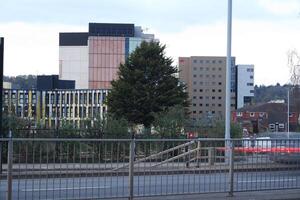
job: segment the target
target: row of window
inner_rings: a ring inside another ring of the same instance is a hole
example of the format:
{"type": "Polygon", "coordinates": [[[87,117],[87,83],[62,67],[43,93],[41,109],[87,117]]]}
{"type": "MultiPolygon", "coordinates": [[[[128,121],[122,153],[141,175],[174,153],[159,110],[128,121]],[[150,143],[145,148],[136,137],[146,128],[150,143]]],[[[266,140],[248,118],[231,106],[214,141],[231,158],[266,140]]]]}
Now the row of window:
{"type": "MultiPolygon", "coordinates": [[[[217,98],[215,96],[212,96],[211,99],[213,99],[213,100],[217,98]]],[[[208,100],[209,100],[209,96],[206,96],[205,99],[208,100]]],[[[199,99],[203,99],[203,96],[199,96],[199,99]]],[[[195,96],[193,96],[193,99],[197,99],[197,97],[195,96]]],[[[218,98],[220,100],[223,98],[220,96],[218,98]]]]}
{"type": "Polygon", "coordinates": [[[193,62],[194,63],[199,63],[204,64],[202,63],[210,64],[208,63],[216,64],[217,63],[221,64],[224,62],[221,60],[198,60],[194,59],[193,62]]]}
{"type": "MultiPolygon", "coordinates": [[[[216,78],[216,75],[214,74],[210,75],[209,74],[205,75],[206,78],[211,78],[209,77],[213,78],[216,78]]],[[[203,78],[204,76],[203,74],[199,74],[198,77],[203,78]]],[[[220,74],[219,73],[218,78],[222,78],[222,75],[220,74]]],[[[195,78],[197,78],[197,75],[195,74],[192,76],[195,78]]]]}
{"type": "Polygon", "coordinates": [[[254,72],[254,69],[252,68],[247,68],[247,72],[254,72]]]}
{"type": "MultiPolygon", "coordinates": [[[[205,111],[206,114],[210,115],[211,114],[216,114],[216,111],[212,110],[213,111],[205,111]]],[[[198,112],[200,114],[204,113],[205,112],[201,110],[198,112]]],[[[222,111],[218,111],[219,115],[222,115],[222,111]]],[[[197,114],[197,112],[198,111],[193,111],[193,114],[197,114]]]]}
{"type": "Polygon", "coordinates": [[[93,104],[91,103],[97,104],[95,103],[100,104],[104,101],[106,97],[106,93],[95,93],[93,96],[92,93],[74,93],[76,94],[71,93],[63,94],[57,93],[56,95],[54,94],[49,94],[47,93],[45,98],[46,104],[60,104],[58,103],[67,104],[74,104],[72,103],[78,104],[78,102],[81,104],[93,104]],[[75,100],[74,98],[75,96],[75,100]]]}
{"type": "MultiPolygon", "coordinates": [[[[207,103],[208,104],[205,104],[205,107],[209,107],[211,105],[207,103]]],[[[211,106],[214,107],[217,105],[213,103],[212,102],[211,106]]],[[[204,104],[200,103],[199,106],[202,107],[204,106],[204,104]]],[[[217,104],[218,107],[222,107],[222,104],[217,104]]],[[[193,104],[194,107],[198,106],[196,105],[198,104],[193,104]]]]}

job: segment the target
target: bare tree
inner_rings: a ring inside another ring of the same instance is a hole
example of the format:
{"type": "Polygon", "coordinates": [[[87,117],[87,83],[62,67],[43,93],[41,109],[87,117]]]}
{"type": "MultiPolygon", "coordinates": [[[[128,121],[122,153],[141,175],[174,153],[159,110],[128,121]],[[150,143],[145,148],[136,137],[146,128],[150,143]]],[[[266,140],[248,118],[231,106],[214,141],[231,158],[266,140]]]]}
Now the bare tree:
{"type": "Polygon", "coordinates": [[[300,111],[300,54],[296,51],[298,50],[293,49],[288,51],[288,66],[290,70],[290,79],[292,87],[291,90],[291,100],[292,106],[293,104],[294,111],[299,113],[300,111]]]}

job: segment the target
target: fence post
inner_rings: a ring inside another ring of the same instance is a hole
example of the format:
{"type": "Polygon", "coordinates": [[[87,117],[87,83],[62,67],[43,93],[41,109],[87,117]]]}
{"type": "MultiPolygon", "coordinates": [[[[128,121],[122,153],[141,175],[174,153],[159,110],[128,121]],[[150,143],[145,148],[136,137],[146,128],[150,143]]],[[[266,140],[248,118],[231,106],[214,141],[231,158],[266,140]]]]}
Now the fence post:
{"type": "Polygon", "coordinates": [[[133,137],[130,143],[130,149],[129,166],[129,200],[133,200],[133,199],[134,193],[133,195],[134,187],[134,167],[135,151],[135,138],[133,137]]]}
{"type": "Polygon", "coordinates": [[[208,150],[208,164],[210,165],[214,165],[215,161],[215,148],[213,147],[209,147],[208,150]]]}
{"type": "Polygon", "coordinates": [[[234,141],[232,140],[229,141],[230,145],[229,154],[230,158],[229,159],[229,196],[231,197],[233,196],[234,186],[234,141]]]}
{"type": "Polygon", "coordinates": [[[199,168],[200,167],[200,163],[201,151],[201,144],[199,140],[197,143],[197,147],[198,151],[197,149],[197,153],[196,157],[197,155],[197,161],[196,159],[197,162],[196,167],[199,168]]]}
{"type": "Polygon", "coordinates": [[[8,148],[7,159],[7,200],[12,200],[12,173],[13,157],[13,148],[12,133],[10,129],[9,134],[8,148]]]}

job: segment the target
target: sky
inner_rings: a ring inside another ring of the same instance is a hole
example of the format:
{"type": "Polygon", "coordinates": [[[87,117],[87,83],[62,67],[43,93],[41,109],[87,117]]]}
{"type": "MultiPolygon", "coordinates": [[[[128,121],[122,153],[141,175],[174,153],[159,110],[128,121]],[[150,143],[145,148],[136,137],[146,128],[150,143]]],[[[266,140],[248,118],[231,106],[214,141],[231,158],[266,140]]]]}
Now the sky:
{"type": "MultiPolygon", "coordinates": [[[[11,76],[29,74],[59,74],[59,56],[58,38],[59,32],[79,31],[88,31],[88,22],[111,23],[132,23],[143,27],[149,33],[154,33],[156,37],[167,46],[167,55],[172,57],[176,66],[179,56],[226,56],[226,44],[227,0],[112,0],[3,0],[0,7],[0,36],[5,38],[5,51],[4,74],[11,76]]],[[[300,51],[300,0],[233,0],[232,51],[232,55],[236,57],[236,64],[255,64],[255,85],[285,84],[289,82],[289,69],[287,65],[287,51],[294,49],[300,51]]]]}

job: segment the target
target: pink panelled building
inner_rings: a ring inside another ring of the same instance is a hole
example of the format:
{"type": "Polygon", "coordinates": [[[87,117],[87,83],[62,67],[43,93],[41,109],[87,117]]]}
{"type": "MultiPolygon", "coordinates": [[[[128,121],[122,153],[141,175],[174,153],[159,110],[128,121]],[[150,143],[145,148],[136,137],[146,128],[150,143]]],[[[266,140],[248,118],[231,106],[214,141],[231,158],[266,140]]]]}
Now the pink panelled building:
{"type": "Polygon", "coordinates": [[[141,27],[137,27],[132,24],[117,24],[95,23],[89,23],[89,32],[85,33],[60,33],[59,42],[60,50],[59,54],[60,72],[60,79],[75,80],[75,85],[76,89],[111,89],[111,81],[117,79],[117,75],[120,64],[125,62],[125,60],[134,49],[143,41],[148,41],[155,40],[153,34],[144,34],[141,27]]]}

